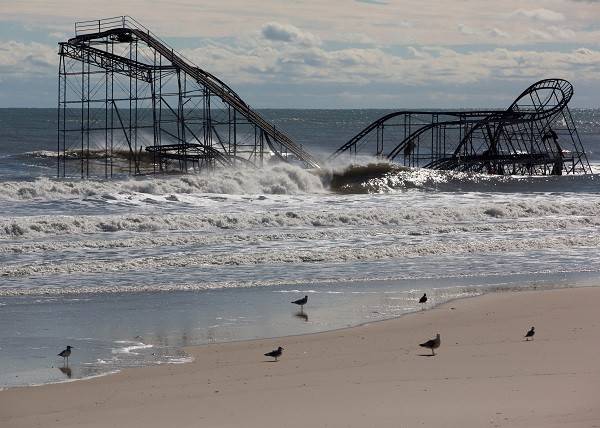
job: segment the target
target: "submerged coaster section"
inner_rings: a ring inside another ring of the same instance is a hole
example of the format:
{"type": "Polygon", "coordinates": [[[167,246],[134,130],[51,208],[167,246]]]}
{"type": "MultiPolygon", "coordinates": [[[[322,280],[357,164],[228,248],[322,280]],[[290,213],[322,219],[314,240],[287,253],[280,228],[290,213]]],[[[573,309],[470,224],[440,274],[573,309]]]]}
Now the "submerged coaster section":
{"type": "Polygon", "coordinates": [[[544,79],[530,86],[504,111],[397,111],[384,116],[369,125],[330,156],[329,160],[344,157],[374,156],[392,161],[406,166],[500,175],[553,175],[590,173],[591,169],[568,106],[573,94],[573,86],[563,79],[544,79]]]}
{"type": "Polygon", "coordinates": [[[116,174],[137,174],[190,171],[217,166],[251,165],[259,168],[268,162],[277,161],[297,163],[309,168],[319,168],[319,161],[255,111],[232,89],[220,79],[197,66],[131,17],[122,16],[75,23],[75,37],[59,44],[57,173],[58,177],[75,176],[112,176],[116,174]]]}

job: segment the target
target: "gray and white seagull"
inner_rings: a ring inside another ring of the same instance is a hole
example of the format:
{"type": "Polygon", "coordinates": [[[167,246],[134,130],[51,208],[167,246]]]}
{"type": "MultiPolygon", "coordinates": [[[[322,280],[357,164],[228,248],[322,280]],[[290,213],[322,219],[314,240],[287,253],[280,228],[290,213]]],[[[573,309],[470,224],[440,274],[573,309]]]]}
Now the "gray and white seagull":
{"type": "Polygon", "coordinates": [[[280,346],[278,348],[274,350],[264,354],[266,356],[275,358],[275,361],[278,361],[278,356],[279,358],[282,354],[282,351],[285,349],[280,346]]]}
{"type": "Polygon", "coordinates": [[[307,303],[308,299],[308,297],[306,294],[303,298],[290,302],[293,304],[299,305],[301,308],[301,310],[303,310],[303,306],[307,303]]]}
{"type": "Polygon", "coordinates": [[[419,303],[422,305],[422,309],[424,308],[424,304],[427,302],[428,298],[425,292],[422,297],[419,299],[419,303]]]}
{"type": "Polygon", "coordinates": [[[56,355],[62,357],[63,357],[64,360],[63,363],[66,359],[66,363],[68,366],[68,361],[69,357],[71,354],[71,350],[74,349],[70,346],[67,346],[66,349],[65,349],[58,354],[56,355]]]}
{"type": "Polygon", "coordinates": [[[526,341],[529,341],[530,338],[533,339],[533,337],[535,334],[535,327],[532,326],[530,330],[528,331],[524,337],[526,338],[526,341]]]}
{"type": "Polygon", "coordinates": [[[435,356],[435,349],[439,348],[441,341],[440,334],[438,333],[434,339],[431,339],[425,342],[420,344],[419,346],[426,348],[431,349],[433,355],[435,356]]]}

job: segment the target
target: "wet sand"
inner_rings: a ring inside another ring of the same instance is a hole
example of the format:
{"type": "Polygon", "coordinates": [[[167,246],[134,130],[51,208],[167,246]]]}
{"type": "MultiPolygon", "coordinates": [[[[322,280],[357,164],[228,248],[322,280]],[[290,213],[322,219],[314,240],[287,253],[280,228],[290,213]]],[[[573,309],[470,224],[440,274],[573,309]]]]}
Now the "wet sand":
{"type": "Polygon", "coordinates": [[[83,381],[37,387],[18,388],[0,391],[0,427],[163,427],[167,426],[244,427],[406,427],[418,426],[471,427],[494,426],[527,427],[600,427],[600,318],[597,307],[600,297],[600,288],[575,288],[557,290],[496,293],[448,303],[437,308],[396,319],[338,331],[282,338],[202,346],[185,349],[196,360],[192,363],[125,370],[119,374],[83,381]],[[441,333],[442,344],[435,358],[417,344],[441,333]],[[283,357],[276,363],[261,355],[279,345],[285,348],[283,357]],[[528,342],[522,337],[533,324],[536,328],[535,340],[528,342]]]}

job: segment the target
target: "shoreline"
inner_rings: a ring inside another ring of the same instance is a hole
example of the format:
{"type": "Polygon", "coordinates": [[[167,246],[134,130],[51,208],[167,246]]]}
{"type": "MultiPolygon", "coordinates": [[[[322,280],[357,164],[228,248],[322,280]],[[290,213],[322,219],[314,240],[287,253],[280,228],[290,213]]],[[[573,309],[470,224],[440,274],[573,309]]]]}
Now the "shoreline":
{"type": "MultiPolygon", "coordinates": [[[[113,295],[118,295],[174,293],[191,293],[209,291],[219,291],[223,290],[294,286],[336,285],[340,283],[348,284],[359,283],[409,281],[416,281],[448,279],[488,278],[505,277],[505,273],[496,273],[469,275],[456,275],[405,277],[389,277],[339,278],[308,280],[280,280],[262,282],[258,281],[250,281],[246,283],[239,283],[233,286],[222,286],[218,282],[216,286],[196,285],[191,284],[169,287],[147,286],[139,286],[114,289],[108,286],[102,287],[94,286],[90,287],[82,286],[67,288],[63,287],[59,288],[54,287],[42,288],[18,288],[4,287],[0,288],[0,298],[59,297],[113,295]]],[[[536,271],[526,272],[527,275],[592,275],[596,277],[600,274],[600,270],[576,270],[568,271],[563,270],[559,271],[536,271]]],[[[507,291],[516,291],[540,288],[548,289],[559,288],[570,288],[574,285],[549,284],[532,286],[528,285],[512,286],[507,291]]],[[[493,289],[489,292],[503,291],[503,285],[457,285],[452,287],[457,287],[479,289],[488,287],[493,289]]],[[[453,288],[451,287],[442,287],[437,289],[453,288]]]]}
{"type": "Polygon", "coordinates": [[[482,426],[484,416],[496,420],[496,426],[590,426],[568,418],[559,420],[551,417],[558,409],[575,410],[585,407],[586,421],[600,424],[600,409],[585,406],[600,389],[600,371],[594,362],[600,348],[600,317],[596,317],[594,301],[600,296],[600,288],[580,286],[571,288],[486,293],[475,298],[459,298],[432,308],[392,319],[371,321],[359,326],[287,337],[200,345],[183,348],[195,361],[184,364],[170,364],[123,370],[116,374],[72,382],[0,390],[0,421],[3,426],[105,426],[111,423],[126,426],[158,426],[168,414],[170,423],[191,424],[193,415],[211,426],[264,426],[274,419],[285,420],[284,426],[317,426],[324,419],[332,426],[366,426],[376,415],[371,412],[361,413],[360,408],[379,409],[385,417],[374,424],[378,426],[399,426],[387,419],[401,407],[408,427],[422,422],[433,427],[450,420],[453,426],[482,426]],[[418,344],[434,334],[441,329],[442,345],[436,357],[424,358],[418,344]],[[449,390],[464,388],[465,400],[471,400],[474,419],[458,413],[449,404],[457,400],[449,390]],[[286,350],[278,364],[263,364],[262,354],[280,343],[286,350]],[[529,324],[535,325],[539,332],[532,344],[520,344],[529,324]],[[119,403],[99,405],[108,390],[118,391],[119,403]],[[317,408],[299,420],[294,420],[294,410],[309,405],[317,408]],[[414,408],[389,402],[390,396],[409,401],[414,408]],[[426,412],[431,406],[445,409],[435,417],[426,412]],[[519,386],[518,391],[505,390],[509,380],[519,386]],[[489,409],[492,404],[503,410],[501,418],[489,409]],[[537,395],[557,396],[561,400],[541,400],[537,395]],[[275,402],[267,412],[260,412],[271,399],[275,402]],[[573,392],[565,397],[561,392],[566,385],[573,392]],[[536,404],[528,407],[520,401],[531,400],[536,404]],[[574,325],[565,331],[565,320],[574,325]],[[506,394],[497,397],[499,386],[506,394]],[[485,396],[490,394],[497,398],[492,402],[485,396]],[[438,389],[446,391],[449,395],[437,393],[438,389]],[[337,395],[346,397],[345,401],[338,400],[337,395]],[[145,416],[136,419],[140,410],[145,416]],[[527,408],[536,410],[532,416],[527,408]],[[570,352],[575,344],[577,352],[570,352]]]}
{"type": "MultiPolygon", "coordinates": [[[[36,382],[29,384],[5,385],[0,387],[0,391],[21,388],[37,387],[90,380],[100,377],[115,375],[125,370],[146,368],[172,364],[176,365],[192,363],[194,358],[190,356],[189,351],[199,347],[265,340],[275,340],[328,333],[360,327],[376,323],[398,320],[408,316],[433,310],[441,306],[465,299],[475,298],[490,294],[516,293],[540,290],[543,291],[570,288],[595,287],[589,283],[584,283],[567,285],[559,283],[532,285],[506,285],[502,283],[492,285],[488,284],[479,286],[467,285],[459,285],[448,287],[435,288],[426,292],[454,289],[463,290],[455,296],[439,301],[439,295],[434,297],[430,294],[430,299],[425,309],[416,309],[384,318],[361,320],[352,324],[340,326],[325,326],[324,329],[307,332],[289,333],[263,337],[239,338],[188,345],[182,345],[176,348],[184,352],[183,358],[188,361],[146,361],[143,365],[134,367],[129,366],[117,366],[108,370],[85,376],[65,379],[50,380],[46,382],[36,382]]],[[[177,293],[197,292],[194,290],[181,290],[177,293]]],[[[88,293],[81,293],[77,296],[88,296],[88,293]]],[[[157,294],[153,292],[144,292],[140,294],[157,294]]],[[[132,293],[127,292],[123,294],[129,297],[132,293]]],[[[405,292],[412,292],[415,290],[408,290],[405,292]]],[[[10,296],[18,298],[24,296],[10,296]]]]}
{"type": "MultiPolygon", "coordinates": [[[[587,284],[572,285],[556,284],[540,284],[542,285],[507,286],[499,285],[465,286],[461,285],[449,287],[463,289],[464,295],[456,296],[434,304],[423,309],[417,309],[387,318],[364,320],[352,325],[329,328],[323,330],[271,336],[267,337],[245,338],[195,344],[179,347],[184,353],[183,357],[187,361],[167,361],[151,362],[135,367],[118,367],[108,371],[86,376],[38,383],[7,386],[0,386],[0,391],[40,387],[92,380],[98,378],[115,375],[127,370],[137,370],[167,365],[177,365],[193,363],[194,359],[191,353],[196,349],[213,346],[270,340],[274,341],[292,338],[338,332],[362,327],[374,324],[400,320],[406,317],[431,311],[454,302],[482,297],[487,295],[570,289],[600,287],[587,284]]],[[[195,292],[197,290],[177,290],[182,293],[195,292]]],[[[156,292],[139,292],[144,294],[156,292]]],[[[449,289],[443,286],[440,290],[449,289]]],[[[125,295],[133,294],[126,291],[125,295]]],[[[79,293],[84,296],[88,293],[79,293]]],[[[23,296],[9,296],[13,297],[25,297],[23,296]]]]}

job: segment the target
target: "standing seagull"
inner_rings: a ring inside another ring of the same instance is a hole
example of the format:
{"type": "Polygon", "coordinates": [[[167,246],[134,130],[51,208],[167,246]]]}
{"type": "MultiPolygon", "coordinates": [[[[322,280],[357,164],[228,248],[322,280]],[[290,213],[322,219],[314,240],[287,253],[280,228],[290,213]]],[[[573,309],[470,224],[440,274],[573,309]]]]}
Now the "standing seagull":
{"type": "Polygon", "coordinates": [[[426,348],[428,348],[432,350],[432,355],[436,355],[434,349],[440,348],[439,347],[441,343],[440,335],[438,332],[435,339],[431,339],[419,345],[420,346],[426,348]]]}
{"type": "Polygon", "coordinates": [[[68,365],[68,361],[70,354],[71,356],[71,351],[72,347],[71,346],[67,346],[66,349],[65,349],[58,354],[58,356],[63,357],[64,361],[66,358],[66,365],[68,365]]]}
{"type": "MultiPolygon", "coordinates": [[[[421,298],[420,298],[419,302],[422,306],[423,305],[427,302],[428,299],[426,294],[425,292],[421,298]]],[[[423,306],[422,307],[423,309],[423,306]]]]}
{"type": "Polygon", "coordinates": [[[298,305],[302,308],[300,309],[303,310],[303,306],[307,303],[308,297],[306,294],[303,298],[291,302],[291,303],[298,305]]]}
{"type": "Polygon", "coordinates": [[[526,338],[526,341],[529,341],[529,338],[533,339],[533,337],[535,334],[535,328],[532,326],[530,330],[528,331],[524,337],[526,338]]]}
{"type": "Polygon", "coordinates": [[[275,361],[278,361],[278,356],[279,358],[282,354],[282,351],[285,349],[280,346],[277,349],[270,352],[263,354],[266,356],[275,358],[275,361]]]}

